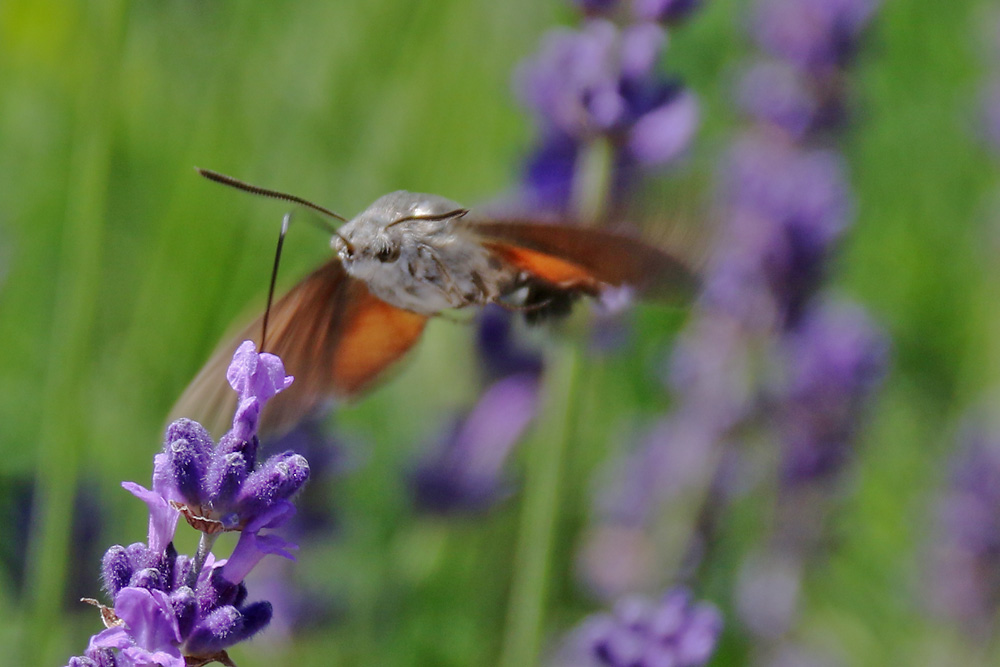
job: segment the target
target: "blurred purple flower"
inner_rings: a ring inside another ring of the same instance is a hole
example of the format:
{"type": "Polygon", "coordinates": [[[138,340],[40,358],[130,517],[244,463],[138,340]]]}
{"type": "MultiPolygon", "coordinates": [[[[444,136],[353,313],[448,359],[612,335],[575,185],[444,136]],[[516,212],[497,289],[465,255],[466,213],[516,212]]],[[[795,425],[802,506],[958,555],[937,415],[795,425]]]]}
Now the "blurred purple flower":
{"type": "Polygon", "coordinates": [[[780,128],[798,140],[833,113],[824,109],[818,97],[814,82],[803,72],[790,64],[779,61],[766,61],[756,63],[742,74],[738,84],[737,99],[743,110],[759,122],[770,124],[780,128]]]}
{"type": "Polygon", "coordinates": [[[485,392],[474,409],[465,419],[457,421],[431,458],[420,463],[411,475],[410,483],[416,506],[422,510],[435,513],[478,512],[489,508],[504,492],[503,465],[512,448],[519,440],[536,413],[538,396],[538,376],[531,373],[520,373],[497,381],[485,392]]]}
{"type": "Polygon", "coordinates": [[[835,152],[824,150],[803,151],[759,136],[750,136],[740,141],[729,155],[723,174],[723,186],[729,218],[707,278],[703,299],[708,307],[720,309],[746,321],[757,320],[763,324],[751,328],[792,327],[825,274],[828,255],[850,222],[853,207],[842,159],[835,152]]]}
{"type": "Polygon", "coordinates": [[[632,667],[638,665],[669,665],[679,667],[695,667],[706,664],[712,656],[722,628],[722,618],[714,606],[708,603],[694,603],[690,593],[683,589],[675,589],[665,594],[659,601],[639,596],[626,597],[617,604],[612,613],[594,614],[571,633],[564,646],[555,659],[555,664],[579,667],[587,666],[632,667]]]}
{"type": "Polygon", "coordinates": [[[489,305],[482,309],[478,317],[477,338],[477,352],[487,383],[511,375],[526,373],[539,375],[543,368],[543,361],[540,352],[530,348],[517,338],[515,327],[515,320],[510,312],[497,305],[489,305]]]}
{"type": "Polygon", "coordinates": [[[618,52],[620,51],[618,29],[611,23],[602,19],[586,22],[582,30],[557,29],[544,36],[541,49],[537,57],[522,64],[515,73],[515,88],[523,104],[535,112],[542,126],[550,131],[556,130],[569,136],[579,138],[610,129],[622,120],[626,111],[625,101],[620,94],[619,87],[621,74],[616,64],[618,52]]]}
{"type": "Polygon", "coordinates": [[[635,122],[627,136],[624,153],[640,164],[653,166],[669,162],[679,157],[687,148],[698,126],[699,118],[698,104],[694,95],[689,92],[681,92],[665,103],[639,117],[635,122]]]}
{"type": "Polygon", "coordinates": [[[648,531],[653,523],[669,520],[662,515],[664,505],[695,489],[701,490],[711,477],[711,465],[716,461],[719,433],[711,421],[692,411],[682,410],[662,419],[646,432],[633,450],[613,463],[595,494],[596,523],[586,535],[578,557],[579,575],[590,592],[602,599],[613,599],[627,592],[646,589],[662,578],[662,564],[653,557],[654,549],[648,531]]]}
{"type": "Polygon", "coordinates": [[[851,454],[850,444],[867,403],[885,375],[888,362],[888,341],[860,307],[844,302],[835,303],[825,302],[812,307],[795,330],[785,337],[783,351],[789,375],[783,397],[782,427],[784,444],[783,473],[786,482],[793,484],[835,476],[851,454]]]}
{"type": "Polygon", "coordinates": [[[932,604],[937,611],[957,621],[969,632],[989,631],[1000,608],[1000,437],[996,429],[971,421],[963,429],[959,438],[959,446],[952,460],[949,483],[937,504],[932,547],[933,569],[928,579],[932,604]]]}
{"type": "Polygon", "coordinates": [[[522,102],[536,114],[541,130],[540,146],[526,165],[524,197],[529,205],[562,212],[567,210],[581,152],[590,142],[607,140],[613,148],[611,182],[613,195],[620,195],[634,177],[637,168],[663,165],[676,159],[687,149],[699,121],[697,100],[676,81],[657,76],[655,69],[667,40],[664,30],[652,22],[639,23],[620,29],[608,20],[598,19],[587,21],[581,30],[558,29],[547,35],[537,56],[520,65],[515,76],[515,89],[522,102]]]}
{"type": "Polygon", "coordinates": [[[877,4],[876,0],[758,0],[752,23],[752,31],[760,47],[771,55],[788,61],[804,69],[819,70],[844,66],[855,53],[860,36],[874,14],[877,4]]]}

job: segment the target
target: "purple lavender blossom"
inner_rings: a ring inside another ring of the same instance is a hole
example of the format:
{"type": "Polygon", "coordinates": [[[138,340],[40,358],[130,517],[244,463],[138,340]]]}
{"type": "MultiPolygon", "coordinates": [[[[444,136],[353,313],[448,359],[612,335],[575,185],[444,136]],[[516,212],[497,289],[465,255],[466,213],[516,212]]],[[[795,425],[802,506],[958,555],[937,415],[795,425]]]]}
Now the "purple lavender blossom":
{"type": "Polygon", "coordinates": [[[1000,606],[1000,438],[996,429],[971,420],[960,433],[959,446],[952,461],[948,485],[937,504],[932,557],[933,573],[929,578],[932,605],[940,613],[955,620],[971,633],[980,631],[989,632],[1000,606]]]}
{"type": "Polygon", "coordinates": [[[612,613],[603,613],[592,616],[573,632],[555,662],[560,665],[621,667],[667,665],[679,667],[695,667],[706,664],[713,654],[722,626],[722,618],[714,606],[708,603],[694,603],[690,593],[683,589],[673,589],[657,601],[638,596],[626,597],[616,605],[612,613]]]}
{"type": "Polygon", "coordinates": [[[291,453],[280,454],[253,468],[257,447],[256,424],[263,403],[290,384],[280,360],[272,355],[257,354],[249,341],[238,349],[228,375],[233,388],[241,394],[232,429],[216,448],[202,425],[189,420],[179,420],[168,426],[165,450],[155,457],[153,491],[128,481],[122,485],[149,506],[148,542],[109,548],[102,561],[102,580],[114,608],[101,607],[107,629],[93,637],[85,655],[70,659],[70,667],[114,667],[143,666],[180,667],[217,661],[229,664],[225,649],[256,634],[270,622],[272,611],[269,602],[247,602],[247,590],[243,580],[264,555],[275,554],[291,558],[290,550],[296,547],[276,536],[259,533],[284,522],[294,509],[288,499],[305,483],[309,469],[304,457],[291,453]],[[180,513],[204,532],[197,557],[179,556],[172,542],[180,513]],[[215,534],[226,527],[243,531],[230,559],[216,560],[209,550],[215,534]],[[212,469],[240,469],[239,485],[209,484],[212,469]],[[228,489],[225,508],[215,506],[220,489],[228,489]]]}
{"type": "Polygon", "coordinates": [[[756,329],[794,326],[809,299],[825,276],[828,255],[850,221],[853,208],[842,159],[835,152],[823,150],[801,151],[790,145],[768,140],[761,136],[749,136],[738,143],[725,164],[723,190],[726,194],[730,218],[708,276],[703,300],[707,307],[727,312],[756,329]]]}
{"type": "Polygon", "coordinates": [[[241,397],[231,428],[214,447],[209,433],[197,422],[180,418],[167,428],[163,453],[156,455],[154,470],[154,490],[178,505],[191,525],[205,532],[240,530],[255,522],[268,527],[277,527],[292,514],[291,498],[303,486],[309,475],[309,467],[304,457],[289,451],[275,455],[258,466],[257,461],[258,438],[256,432],[260,413],[266,401],[290,385],[292,378],[285,375],[280,359],[267,353],[257,354],[251,341],[245,341],[235,353],[226,378],[241,397]]]}
{"type": "Polygon", "coordinates": [[[535,113],[541,129],[540,147],[527,163],[524,198],[530,207],[566,212],[582,151],[594,141],[608,141],[613,148],[611,181],[613,194],[620,195],[634,178],[636,169],[664,165],[677,159],[689,145],[699,121],[697,100],[676,81],[656,75],[655,69],[667,40],[665,32],[654,23],[639,23],[621,29],[603,19],[588,20],[580,30],[559,29],[546,36],[538,55],[520,66],[515,75],[515,89],[523,104],[535,113]]]}
{"type": "Polygon", "coordinates": [[[743,110],[757,121],[778,127],[787,132],[798,141],[816,127],[822,125],[824,120],[834,115],[832,111],[826,110],[818,96],[814,80],[793,65],[780,61],[763,61],[755,64],[744,72],[740,78],[737,96],[738,102],[743,110]]]}
{"type": "Polygon", "coordinates": [[[485,392],[472,412],[463,420],[457,421],[431,458],[421,463],[411,475],[410,484],[417,508],[434,513],[482,512],[504,495],[505,488],[502,472],[503,463],[535,415],[538,401],[538,376],[532,373],[521,373],[498,380],[485,392]]]}
{"type": "Polygon", "coordinates": [[[782,400],[785,407],[782,422],[784,446],[783,475],[786,482],[794,484],[833,476],[841,469],[851,453],[850,445],[866,404],[886,372],[888,352],[888,341],[859,306],[843,302],[824,302],[811,307],[797,328],[786,337],[783,351],[790,375],[782,400]]]}
{"type": "Polygon", "coordinates": [[[855,53],[862,32],[869,22],[877,6],[876,0],[760,0],[757,4],[752,26],[752,31],[760,47],[771,55],[789,61],[804,69],[819,70],[844,66],[855,53]]]}

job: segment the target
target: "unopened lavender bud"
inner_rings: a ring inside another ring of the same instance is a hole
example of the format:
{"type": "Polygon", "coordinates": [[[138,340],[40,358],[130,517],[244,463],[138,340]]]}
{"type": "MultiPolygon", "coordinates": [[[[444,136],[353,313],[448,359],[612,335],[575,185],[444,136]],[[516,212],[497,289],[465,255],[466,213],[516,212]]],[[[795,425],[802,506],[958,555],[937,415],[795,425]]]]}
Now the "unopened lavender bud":
{"type": "Polygon", "coordinates": [[[240,489],[250,474],[251,466],[247,464],[245,456],[241,452],[236,451],[221,455],[217,455],[212,463],[206,483],[210,503],[216,507],[228,507],[234,500],[240,489]]]}
{"type": "Polygon", "coordinates": [[[126,548],[116,544],[108,550],[102,559],[102,579],[105,589],[112,601],[122,587],[127,586],[132,576],[133,571],[126,548]]]}
{"type": "Polygon", "coordinates": [[[167,428],[164,441],[165,448],[173,441],[183,439],[191,443],[200,455],[209,455],[213,447],[213,442],[209,433],[199,422],[190,419],[182,418],[171,423],[167,428]]]}
{"type": "Polygon", "coordinates": [[[222,576],[221,568],[215,568],[209,577],[201,582],[197,588],[196,595],[202,615],[217,607],[235,604],[234,603],[239,595],[239,586],[229,581],[222,576]]]}
{"type": "Polygon", "coordinates": [[[161,590],[165,588],[164,578],[161,572],[155,568],[145,568],[134,573],[128,585],[134,588],[143,588],[149,590],[161,590]]]}
{"type": "Polygon", "coordinates": [[[268,625],[272,617],[273,612],[271,603],[266,601],[258,601],[246,606],[242,609],[243,621],[243,634],[240,640],[248,639],[268,625]]]}
{"type": "Polygon", "coordinates": [[[169,458],[169,467],[170,483],[180,494],[183,499],[190,505],[201,505],[204,501],[203,481],[208,467],[209,458],[207,454],[198,451],[197,445],[186,439],[181,438],[171,441],[166,447],[165,451],[169,458]]]}
{"type": "Polygon", "coordinates": [[[210,655],[249,638],[267,626],[272,616],[272,608],[269,602],[256,602],[242,610],[230,605],[220,607],[206,617],[193,632],[186,645],[188,652],[193,655],[210,655]]]}
{"type": "Polygon", "coordinates": [[[134,543],[126,547],[126,554],[133,571],[135,571],[146,568],[158,568],[161,564],[161,558],[159,554],[149,549],[145,543],[134,543]]]}
{"type": "Polygon", "coordinates": [[[179,555],[174,562],[172,582],[172,588],[177,588],[185,585],[190,576],[192,565],[192,558],[186,555],[179,555]]]}
{"type": "Polygon", "coordinates": [[[185,637],[189,635],[193,629],[198,617],[198,601],[193,590],[187,586],[183,586],[174,591],[170,599],[177,621],[179,633],[181,637],[185,637]]]}
{"type": "Polygon", "coordinates": [[[231,430],[225,434],[221,438],[215,453],[215,457],[235,452],[242,454],[247,463],[248,470],[252,470],[255,466],[257,462],[257,452],[259,448],[259,438],[255,435],[248,439],[241,438],[231,430]]]}
{"type": "Polygon", "coordinates": [[[237,637],[241,635],[243,624],[243,619],[241,613],[233,606],[227,605],[215,609],[206,618],[201,621],[191,634],[186,643],[186,654],[196,656],[211,655],[238,641],[237,637]]]}
{"type": "Polygon", "coordinates": [[[269,458],[261,468],[250,475],[240,492],[237,502],[241,512],[246,516],[262,513],[282,500],[286,500],[296,493],[307,481],[309,474],[309,465],[304,457],[293,452],[287,452],[269,458]]]}

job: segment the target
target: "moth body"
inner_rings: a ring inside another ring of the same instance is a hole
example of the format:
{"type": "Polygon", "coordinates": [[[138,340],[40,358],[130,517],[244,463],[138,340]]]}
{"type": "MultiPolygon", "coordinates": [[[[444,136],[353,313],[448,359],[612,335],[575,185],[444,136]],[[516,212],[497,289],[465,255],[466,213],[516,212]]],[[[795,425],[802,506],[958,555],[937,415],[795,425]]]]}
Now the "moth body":
{"type": "Polygon", "coordinates": [[[346,272],[352,277],[365,283],[374,295],[393,306],[424,315],[433,315],[447,309],[488,303],[500,297],[514,281],[516,271],[496,259],[468,229],[454,224],[468,212],[454,201],[434,195],[396,191],[381,197],[363,212],[345,224],[331,242],[346,272]]]}

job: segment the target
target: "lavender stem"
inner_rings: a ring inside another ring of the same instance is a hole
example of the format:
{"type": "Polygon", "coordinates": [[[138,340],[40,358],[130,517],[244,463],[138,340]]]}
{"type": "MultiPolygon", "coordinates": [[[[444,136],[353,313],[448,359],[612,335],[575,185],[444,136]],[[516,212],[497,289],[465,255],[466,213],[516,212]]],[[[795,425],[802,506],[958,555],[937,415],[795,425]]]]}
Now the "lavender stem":
{"type": "Polygon", "coordinates": [[[188,584],[192,589],[196,588],[198,579],[204,566],[208,555],[211,551],[220,533],[209,533],[201,532],[199,543],[189,578],[188,584]]]}

